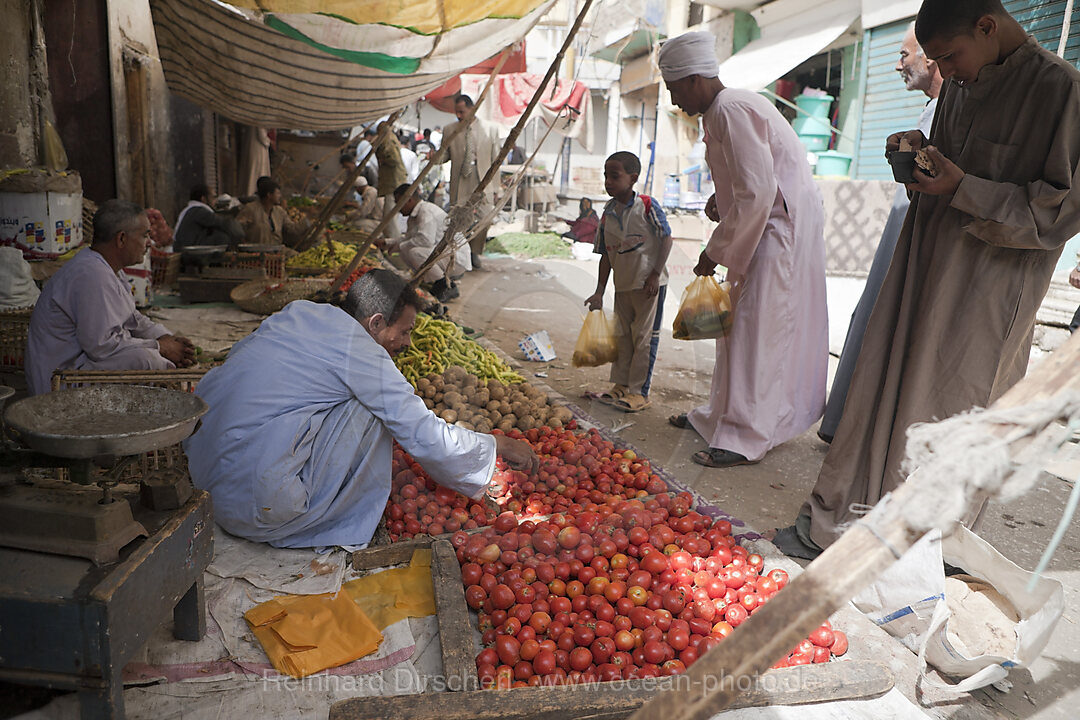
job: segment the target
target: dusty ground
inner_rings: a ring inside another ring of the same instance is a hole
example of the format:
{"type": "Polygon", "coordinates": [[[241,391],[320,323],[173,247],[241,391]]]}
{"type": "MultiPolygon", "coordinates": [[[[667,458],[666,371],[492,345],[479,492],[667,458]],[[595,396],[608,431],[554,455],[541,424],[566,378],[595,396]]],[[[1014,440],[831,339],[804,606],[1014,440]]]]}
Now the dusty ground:
{"type": "MultiPolygon", "coordinates": [[[[452,313],[461,323],[484,331],[491,341],[518,359],[525,359],[516,342],[529,333],[546,329],[559,356],[550,363],[525,363],[533,373],[546,373],[546,382],[568,397],[578,400],[594,417],[612,423],[633,422],[619,433],[679,478],[760,532],[791,523],[815,481],[828,446],[816,437],[815,428],[769,453],[760,464],[721,470],[702,468],[689,460],[691,454],[707,445],[695,432],[671,427],[666,418],[701,403],[708,393],[714,357],[712,342],[673,341],[669,328],[699,249],[696,243],[677,241],[668,264],[671,280],[664,310],[665,320],[652,390],[652,409],[630,416],[580,397],[584,391],[607,389],[607,368],[573,369],[569,361],[584,314],[582,300],[594,290],[597,263],[572,260],[529,261],[515,258],[486,258],[483,269],[467,275],[461,283],[463,297],[452,304],[452,313]]],[[[1080,527],[1074,522],[1050,567],[1052,575],[1066,586],[1066,612],[1046,652],[1032,668],[1012,671],[1008,679],[1015,685],[1009,694],[991,689],[978,693],[981,702],[1008,718],[1075,718],[1080,716],[1072,704],[1080,698],[1080,639],[1077,591],[1080,585],[1080,527]]],[[[1032,570],[1050,538],[1073,484],[1047,474],[1035,491],[1008,507],[991,506],[982,534],[1013,561],[1032,570]]],[[[861,290],[860,281],[830,277],[830,334],[833,351],[839,353],[851,309],[861,290]]],[[[610,309],[613,297],[610,288],[604,305],[610,309]]]]}

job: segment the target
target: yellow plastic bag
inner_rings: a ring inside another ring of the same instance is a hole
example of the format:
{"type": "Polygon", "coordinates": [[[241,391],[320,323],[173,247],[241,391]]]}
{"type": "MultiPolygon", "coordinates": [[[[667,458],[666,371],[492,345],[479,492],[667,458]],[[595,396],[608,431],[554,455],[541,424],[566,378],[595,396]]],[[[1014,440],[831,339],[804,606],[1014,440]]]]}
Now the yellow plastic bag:
{"type": "Polygon", "coordinates": [[[280,596],[248,610],[244,616],[274,667],[281,673],[301,678],[326,669],[343,665],[375,652],[384,637],[347,592],[304,596],[280,596]]]}
{"type": "Polygon", "coordinates": [[[572,367],[594,367],[606,364],[614,361],[618,354],[614,330],[611,320],[602,310],[592,310],[587,315],[577,341],[572,359],[572,367]]]}
{"type": "Polygon", "coordinates": [[[344,583],[342,587],[380,630],[404,618],[432,615],[436,612],[431,572],[431,549],[416,549],[408,567],[393,568],[369,575],[344,583]]]}
{"type": "Polygon", "coordinates": [[[682,302],[673,324],[673,338],[683,340],[692,340],[724,337],[730,332],[732,321],[732,303],[729,293],[730,286],[728,282],[720,283],[712,276],[698,276],[689,284],[684,292],[682,302]]]}

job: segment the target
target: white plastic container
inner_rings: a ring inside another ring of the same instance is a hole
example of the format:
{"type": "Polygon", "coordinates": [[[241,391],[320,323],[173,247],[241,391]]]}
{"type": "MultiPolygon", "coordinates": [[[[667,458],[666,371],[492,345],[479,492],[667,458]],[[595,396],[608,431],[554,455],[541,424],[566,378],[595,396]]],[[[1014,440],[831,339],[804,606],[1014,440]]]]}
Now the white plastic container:
{"type": "Polygon", "coordinates": [[[138,264],[124,268],[122,272],[132,290],[136,307],[146,307],[151,304],[152,294],[152,271],[150,255],[148,251],[142,262],[138,264]]]}
{"type": "Polygon", "coordinates": [[[82,193],[67,193],[43,191],[30,193],[16,192],[0,192],[0,245],[12,246],[21,249],[26,260],[54,259],[82,243],[82,193]]]}

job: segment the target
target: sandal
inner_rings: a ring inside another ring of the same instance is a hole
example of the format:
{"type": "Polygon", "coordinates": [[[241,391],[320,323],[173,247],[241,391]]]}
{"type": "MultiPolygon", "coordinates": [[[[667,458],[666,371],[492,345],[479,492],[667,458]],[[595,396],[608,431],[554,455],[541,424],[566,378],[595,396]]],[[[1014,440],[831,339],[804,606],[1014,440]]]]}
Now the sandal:
{"type": "Polygon", "coordinates": [[[669,416],[668,423],[675,427],[681,429],[685,429],[691,426],[690,425],[687,413],[681,413],[683,414],[669,416]]]}
{"type": "Polygon", "coordinates": [[[808,544],[799,534],[795,525],[784,528],[779,528],[770,540],[781,552],[790,557],[807,560],[813,560],[824,551],[815,544],[808,544]]]}
{"type": "Polygon", "coordinates": [[[754,464],[758,461],[750,461],[743,455],[734,452],[716,448],[709,448],[709,449],[696,452],[691,456],[691,460],[697,464],[707,467],[714,468],[724,468],[745,465],[754,464]]]}
{"type": "Polygon", "coordinates": [[[614,385],[611,389],[597,396],[596,399],[601,403],[607,405],[612,405],[616,403],[626,396],[629,391],[628,386],[618,385],[614,385]]]}
{"type": "Polygon", "coordinates": [[[612,407],[627,413],[636,413],[651,407],[651,402],[646,398],[639,394],[625,394],[623,397],[611,403],[612,407]]]}

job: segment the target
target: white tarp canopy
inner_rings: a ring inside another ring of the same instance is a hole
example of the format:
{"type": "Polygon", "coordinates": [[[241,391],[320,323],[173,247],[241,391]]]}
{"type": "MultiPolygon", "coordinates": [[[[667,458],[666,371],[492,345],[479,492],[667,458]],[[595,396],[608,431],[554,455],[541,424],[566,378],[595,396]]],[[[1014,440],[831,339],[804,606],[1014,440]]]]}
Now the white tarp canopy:
{"type": "Polygon", "coordinates": [[[778,0],[754,11],[761,25],[761,35],[721,64],[719,70],[719,77],[725,85],[756,91],[763,89],[801,63],[823,50],[835,41],[859,20],[861,11],[860,0],[829,0],[814,7],[812,12],[804,10],[805,3],[800,0],[778,0]],[[790,12],[785,12],[785,4],[790,6],[790,12]]]}
{"type": "Polygon", "coordinates": [[[238,122],[254,126],[331,130],[346,128],[379,118],[418,99],[463,71],[522,39],[556,0],[374,0],[346,3],[335,0],[233,0],[232,4],[213,0],[150,0],[159,53],[169,90],[238,122]]]}

